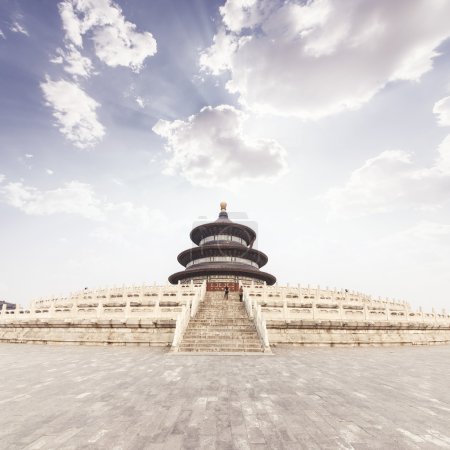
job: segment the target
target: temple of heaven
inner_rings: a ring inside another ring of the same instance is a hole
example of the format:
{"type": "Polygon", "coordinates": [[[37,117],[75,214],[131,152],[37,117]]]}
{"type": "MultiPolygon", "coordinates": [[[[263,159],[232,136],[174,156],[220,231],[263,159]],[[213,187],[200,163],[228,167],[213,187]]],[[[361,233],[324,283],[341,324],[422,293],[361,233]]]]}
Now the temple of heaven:
{"type": "Polygon", "coordinates": [[[277,281],[274,276],[259,269],[268,262],[268,257],[262,252],[253,248],[253,244],[256,238],[256,232],[249,227],[229,220],[226,209],[227,204],[222,202],[218,219],[213,222],[200,225],[192,229],[190,237],[196,246],[180,253],[177,258],[179,263],[184,266],[185,270],[173,274],[168,278],[171,284],[207,281],[208,290],[220,289],[226,284],[232,289],[237,289],[239,281],[246,285],[251,283],[273,285],[277,281]]]}

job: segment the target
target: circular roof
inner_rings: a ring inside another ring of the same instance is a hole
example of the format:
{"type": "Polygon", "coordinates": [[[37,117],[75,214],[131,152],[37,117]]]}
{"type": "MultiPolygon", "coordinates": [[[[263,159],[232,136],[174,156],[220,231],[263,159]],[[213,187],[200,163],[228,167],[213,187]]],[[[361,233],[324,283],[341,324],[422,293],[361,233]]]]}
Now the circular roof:
{"type": "Polygon", "coordinates": [[[265,282],[269,285],[275,284],[276,278],[272,275],[268,273],[260,271],[256,268],[245,264],[228,263],[206,263],[191,266],[185,270],[172,274],[169,278],[170,283],[175,284],[179,281],[189,278],[200,277],[211,275],[225,275],[242,276],[257,279],[265,282]]]}
{"type": "Polygon", "coordinates": [[[261,251],[247,247],[241,244],[235,243],[228,243],[213,242],[201,246],[188,249],[180,253],[177,258],[179,263],[184,266],[193,260],[206,257],[225,256],[237,257],[247,259],[257,263],[260,268],[268,262],[268,257],[261,251]]]}

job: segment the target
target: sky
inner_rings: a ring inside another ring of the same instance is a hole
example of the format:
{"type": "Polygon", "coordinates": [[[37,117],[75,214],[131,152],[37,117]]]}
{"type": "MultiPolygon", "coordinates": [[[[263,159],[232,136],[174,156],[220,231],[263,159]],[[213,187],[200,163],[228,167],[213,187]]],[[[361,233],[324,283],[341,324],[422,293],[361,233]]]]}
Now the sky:
{"type": "Polygon", "coordinates": [[[60,0],[0,0],[0,299],[25,304],[37,298],[68,294],[79,289],[151,283],[164,284],[171,273],[181,270],[176,258],[179,252],[190,247],[189,232],[199,217],[216,218],[221,200],[227,201],[229,213],[258,229],[258,248],[270,256],[265,270],[275,275],[281,284],[337,287],[410,302],[413,307],[450,309],[450,2],[446,0],[309,0],[60,0]]]}

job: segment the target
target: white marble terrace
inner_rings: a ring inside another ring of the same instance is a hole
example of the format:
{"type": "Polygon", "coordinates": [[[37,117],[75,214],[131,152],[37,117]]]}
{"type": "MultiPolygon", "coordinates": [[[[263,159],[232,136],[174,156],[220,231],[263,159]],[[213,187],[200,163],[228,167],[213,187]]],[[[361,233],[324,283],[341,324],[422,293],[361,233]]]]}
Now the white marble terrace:
{"type": "MultiPolygon", "coordinates": [[[[267,321],[280,321],[308,320],[317,321],[330,320],[368,322],[403,322],[450,323],[450,314],[444,310],[427,312],[412,309],[407,302],[389,299],[374,299],[368,295],[358,292],[307,286],[272,286],[253,284],[244,286],[244,296],[250,317],[256,315],[267,321]]],[[[100,318],[105,319],[155,318],[176,320],[185,315],[194,316],[199,302],[203,300],[205,292],[205,284],[196,284],[192,283],[160,286],[152,285],[126,286],[75,292],[66,297],[56,297],[34,300],[27,309],[18,306],[15,310],[6,310],[5,304],[0,311],[0,322],[6,322],[36,319],[74,319],[79,320],[100,318]]]]}
{"type": "Polygon", "coordinates": [[[325,288],[306,286],[308,287],[274,286],[251,285],[245,289],[245,299],[251,302],[254,310],[260,308],[263,318],[268,321],[275,320],[283,320],[287,321],[298,320],[327,321],[332,320],[366,322],[403,322],[450,323],[450,314],[443,310],[437,313],[434,309],[430,312],[425,312],[420,308],[414,311],[407,302],[390,299],[374,299],[370,296],[359,292],[325,288]]]}
{"type": "Polygon", "coordinates": [[[8,321],[38,319],[74,319],[78,320],[91,319],[129,319],[133,318],[140,319],[145,318],[176,319],[185,309],[189,309],[204,296],[204,285],[192,284],[184,284],[160,286],[152,285],[127,286],[89,290],[85,290],[73,293],[66,297],[54,297],[32,301],[28,310],[19,306],[14,310],[6,310],[5,306],[0,312],[0,321],[8,321]]]}

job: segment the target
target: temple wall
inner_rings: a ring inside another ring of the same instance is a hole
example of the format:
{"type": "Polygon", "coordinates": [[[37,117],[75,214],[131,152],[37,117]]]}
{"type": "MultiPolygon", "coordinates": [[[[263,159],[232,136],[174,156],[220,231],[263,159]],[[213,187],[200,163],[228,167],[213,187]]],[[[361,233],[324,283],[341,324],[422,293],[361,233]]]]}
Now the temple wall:
{"type": "Polygon", "coordinates": [[[390,299],[373,298],[362,293],[352,291],[306,286],[253,286],[244,288],[247,310],[252,310],[260,329],[266,329],[268,340],[271,346],[350,346],[373,345],[426,345],[450,343],[450,315],[445,310],[425,312],[420,309],[414,311],[407,302],[390,299]]]}
{"type": "Polygon", "coordinates": [[[193,284],[170,286],[127,286],[94,290],[86,290],[74,293],[66,297],[54,297],[32,301],[29,308],[18,307],[13,310],[0,309],[0,342],[96,345],[131,345],[154,346],[170,346],[174,339],[176,327],[180,325],[179,321],[189,315],[193,303],[198,301],[204,294],[204,287],[193,284]]]}
{"type": "MultiPolygon", "coordinates": [[[[172,286],[135,286],[81,291],[65,298],[55,297],[33,301],[28,308],[18,308],[12,310],[0,309],[0,342],[75,344],[168,346],[181,337],[190,317],[193,317],[205,294],[206,284],[189,283],[172,286]]],[[[450,315],[445,311],[431,311],[413,310],[408,303],[389,299],[374,299],[364,294],[354,292],[306,287],[268,286],[254,284],[244,288],[244,298],[248,314],[253,318],[260,336],[267,336],[269,345],[351,345],[393,345],[450,343],[450,315]]]]}
{"type": "Polygon", "coordinates": [[[0,323],[0,342],[19,343],[62,344],[97,345],[129,345],[152,346],[169,346],[172,342],[176,324],[176,320],[131,319],[124,321],[110,319],[91,321],[80,320],[68,321],[53,319],[4,323],[0,323]]]}
{"type": "Polygon", "coordinates": [[[317,321],[292,321],[288,323],[284,321],[268,321],[267,326],[270,344],[274,346],[375,346],[406,345],[425,345],[446,344],[450,343],[450,325],[414,324],[383,322],[370,324],[363,322],[352,322],[326,321],[318,323],[317,321]]]}

